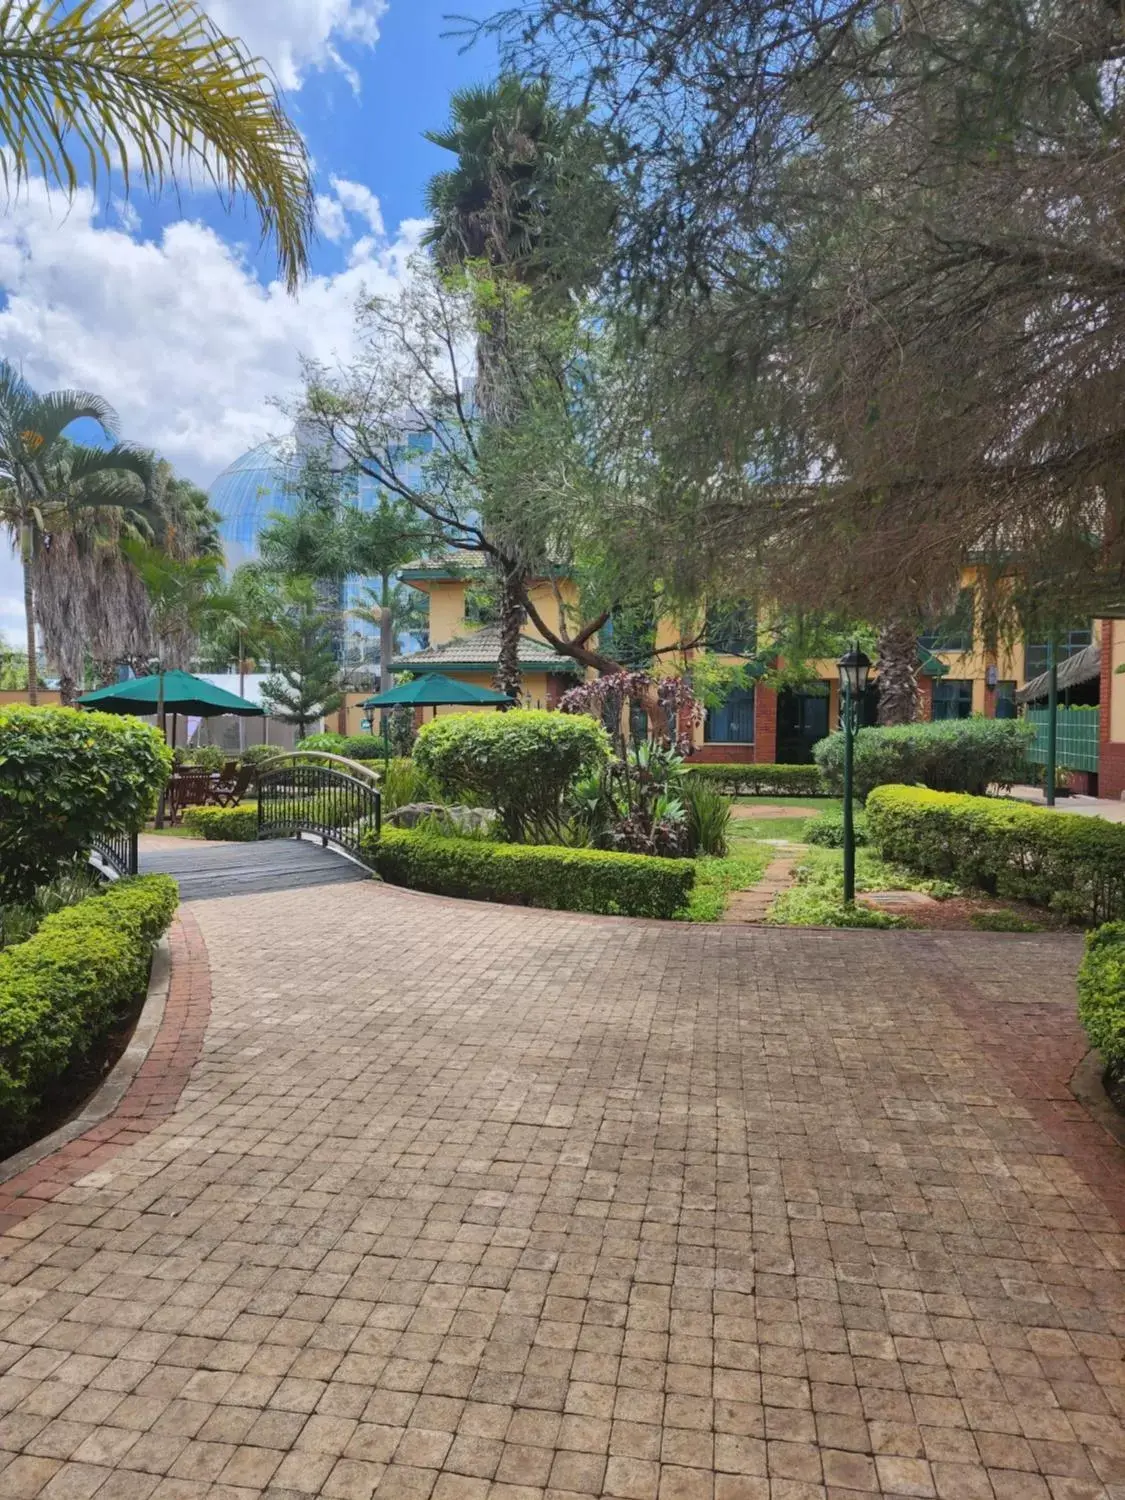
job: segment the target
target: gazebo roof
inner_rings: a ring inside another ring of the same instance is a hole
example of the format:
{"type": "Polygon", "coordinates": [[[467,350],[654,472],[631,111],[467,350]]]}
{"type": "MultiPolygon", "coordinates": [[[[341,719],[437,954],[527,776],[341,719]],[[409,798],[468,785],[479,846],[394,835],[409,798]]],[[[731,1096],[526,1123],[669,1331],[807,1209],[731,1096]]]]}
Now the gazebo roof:
{"type": "MultiPolygon", "coordinates": [[[[500,626],[489,625],[451,641],[397,658],[391,663],[392,671],[487,671],[498,665],[500,644],[500,626]]],[[[572,658],[557,655],[547,644],[536,638],[520,634],[518,658],[521,669],[576,673],[582,670],[572,658]]]]}

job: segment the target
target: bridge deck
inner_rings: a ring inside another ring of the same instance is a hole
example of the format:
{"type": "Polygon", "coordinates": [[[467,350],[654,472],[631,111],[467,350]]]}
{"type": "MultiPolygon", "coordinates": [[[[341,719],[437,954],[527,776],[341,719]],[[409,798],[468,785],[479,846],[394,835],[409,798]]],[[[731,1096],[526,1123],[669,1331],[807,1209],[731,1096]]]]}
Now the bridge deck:
{"type": "Polygon", "coordinates": [[[148,835],[139,839],[139,867],[141,873],[168,873],[178,880],[182,901],[269,892],[370,879],[371,874],[336,851],[307,839],[275,839],[254,843],[227,843],[148,835]]]}

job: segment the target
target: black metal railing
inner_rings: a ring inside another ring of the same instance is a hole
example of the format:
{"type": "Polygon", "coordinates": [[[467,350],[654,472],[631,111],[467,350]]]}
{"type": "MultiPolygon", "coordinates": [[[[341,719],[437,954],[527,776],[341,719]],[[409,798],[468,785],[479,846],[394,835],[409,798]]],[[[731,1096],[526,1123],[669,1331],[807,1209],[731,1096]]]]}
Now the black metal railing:
{"type": "Polygon", "coordinates": [[[138,874],[138,836],[136,832],[122,832],[99,835],[93,839],[91,849],[91,862],[120,877],[138,874]]]}
{"type": "Polygon", "coordinates": [[[258,839],[265,839],[309,834],[319,836],[323,844],[333,843],[349,853],[360,853],[363,835],[381,830],[381,799],[377,775],[366,766],[323,752],[297,752],[283,755],[263,766],[258,773],[258,839]]]}

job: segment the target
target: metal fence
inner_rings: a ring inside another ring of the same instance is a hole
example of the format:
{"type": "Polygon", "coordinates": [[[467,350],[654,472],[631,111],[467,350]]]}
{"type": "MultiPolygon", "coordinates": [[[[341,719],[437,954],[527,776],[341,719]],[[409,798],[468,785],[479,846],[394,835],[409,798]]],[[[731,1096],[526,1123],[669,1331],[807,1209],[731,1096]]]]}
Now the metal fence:
{"type": "MultiPolygon", "coordinates": [[[[1057,712],[1056,764],[1076,770],[1096,772],[1099,766],[1099,738],[1100,710],[1096,708],[1074,708],[1060,707],[1057,712]]],[[[1045,766],[1047,760],[1048,712],[1047,708],[1028,708],[1027,719],[1035,726],[1035,739],[1029,751],[1029,760],[1045,766]]]]}
{"type": "Polygon", "coordinates": [[[138,874],[138,836],[136,832],[129,833],[123,832],[97,836],[93,841],[91,851],[91,860],[109,872],[121,877],[138,874]]]}
{"type": "Polygon", "coordinates": [[[362,766],[337,757],[298,752],[286,758],[287,764],[258,773],[258,838],[263,839],[310,833],[351,853],[360,853],[363,834],[381,831],[381,799],[376,777],[362,766]]]}

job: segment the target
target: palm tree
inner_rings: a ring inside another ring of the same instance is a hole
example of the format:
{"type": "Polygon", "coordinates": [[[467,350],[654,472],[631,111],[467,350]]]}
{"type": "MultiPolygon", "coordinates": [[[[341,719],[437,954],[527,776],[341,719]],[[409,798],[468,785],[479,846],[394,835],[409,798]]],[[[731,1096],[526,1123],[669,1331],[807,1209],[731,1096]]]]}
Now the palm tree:
{"type": "Polygon", "coordinates": [[[74,516],[90,508],[144,506],[144,487],[151,473],[151,456],[131,446],[114,442],[105,449],[74,443],[65,437],[66,429],[82,418],[93,420],[111,440],[117,425],[116,414],[106,401],[94,393],[66,390],[41,395],[35,392],[8,361],[0,361],[0,517],[18,546],[23,572],[27,656],[29,661],[28,700],[37,704],[35,578],[37,556],[51,535],[67,530],[74,516]]]}
{"type": "MultiPolygon", "coordinates": [[[[455,167],[436,174],[427,186],[426,205],[433,224],[425,239],[440,266],[450,268],[483,261],[497,273],[534,290],[565,295],[592,280],[613,212],[604,174],[605,138],[588,127],[583,112],[561,108],[552,101],[548,84],[508,74],[488,86],[463,89],[452,95],[450,124],[443,130],[427,133],[426,139],[457,156],[455,167]]],[[[476,404],[484,422],[502,423],[510,412],[510,382],[505,379],[507,333],[503,297],[495,299],[489,325],[478,334],[476,404]]],[[[497,549],[500,645],[495,685],[518,700],[521,686],[518,652],[523,613],[521,604],[523,572],[509,548],[497,549]]]]}
{"type": "Polygon", "coordinates": [[[919,719],[921,710],[918,678],[919,658],[918,632],[916,625],[908,620],[899,618],[885,623],[879,632],[877,645],[879,698],[878,703],[878,724],[885,726],[910,724],[919,719]]]}
{"type": "Polygon", "coordinates": [[[155,0],[145,8],[130,0],[4,0],[0,7],[0,138],[6,154],[4,169],[21,182],[37,172],[72,198],[80,188],[79,166],[95,190],[100,180],[117,173],[127,193],[134,172],[152,194],[197,167],[228,202],[245,192],[257,211],[264,237],[275,240],[280,270],[291,292],[307,268],[314,213],[308,154],[300,133],[287,117],[264,64],[253,59],[240,42],[223,34],[193,0],[155,0]]]}

